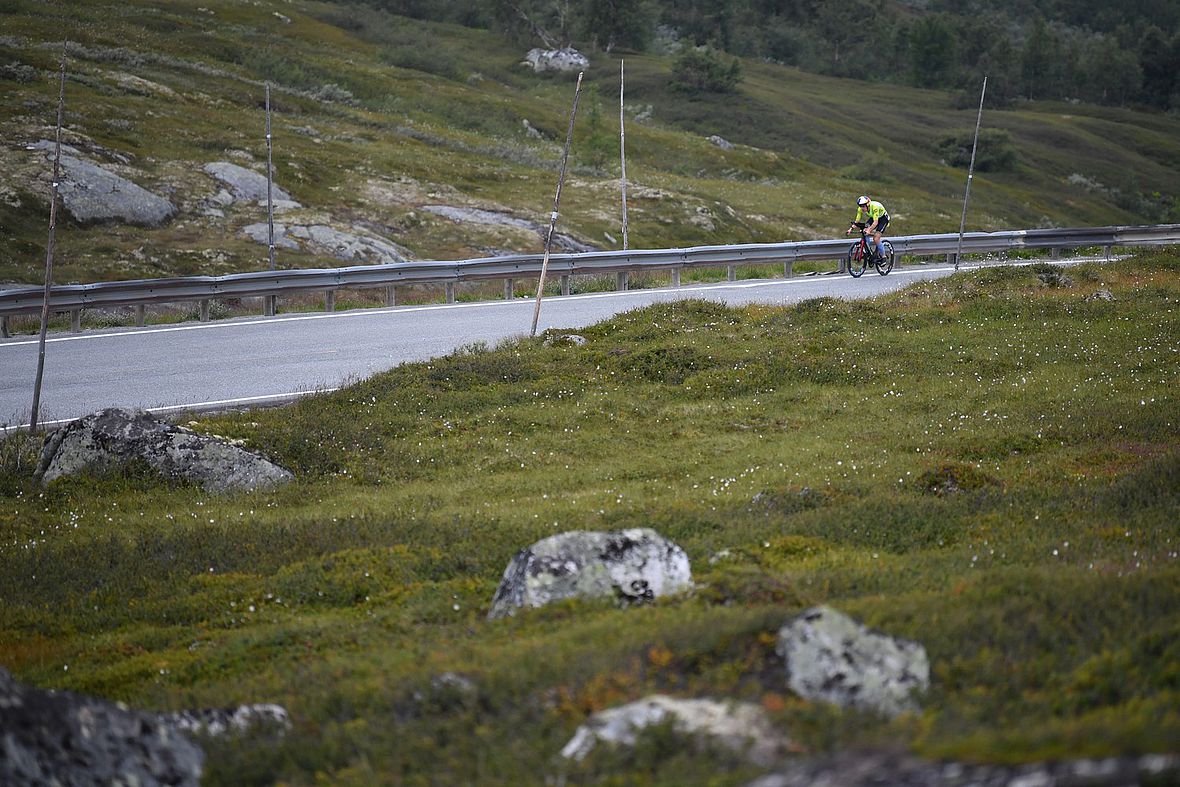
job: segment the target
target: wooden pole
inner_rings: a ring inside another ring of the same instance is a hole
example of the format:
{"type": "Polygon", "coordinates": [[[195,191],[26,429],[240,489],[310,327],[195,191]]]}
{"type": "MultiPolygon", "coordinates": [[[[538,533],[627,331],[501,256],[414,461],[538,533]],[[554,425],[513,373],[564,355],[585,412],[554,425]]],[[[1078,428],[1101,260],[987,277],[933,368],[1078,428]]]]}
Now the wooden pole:
{"type": "Polygon", "coordinates": [[[983,82],[971,157],[969,165],[969,172],[964,196],[960,229],[955,257],[955,270],[958,271],[960,263],[962,243],[964,234],[969,195],[972,179],[983,106],[986,89],[987,77],[985,76],[983,82]]]}
{"type": "Polygon", "coordinates": [[[267,197],[268,219],[268,244],[269,266],[272,271],[276,269],[275,256],[272,187],[273,176],[272,153],[271,115],[270,102],[270,86],[268,81],[265,86],[266,104],[266,123],[267,169],[267,197]]]}
{"type": "Polygon", "coordinates": [[[575,119],[584,71],[578,73],[575,94],[571,111],[565,144],[562,157],[558,182],[545,243],[544,255],[538,285],[535,308],[530,336],[535,337],[539,318],[542,296],[555,228],[558,217],[558,212],[561,193],[566,172],[569,150],[571,145],[575,119]]]}
{"type": "Polygon", "coordinates": [[[621,59],[620,64],[620,148],[621,170],[622,218],[622,231],[623,249],[628,250],[628,224],[627,201],[627,182],[625,160],[624,98],[624,63],[621,59]]]}
{"type": "Polygon", "coordinates": [[[63,119],[66,55],[68,43],[64,41],[60,65],[60,81],[56,128],[55,149],[51,196],[49,232],[47,246],[45,281],[41,317],[38,350],[38,360],[34,385],[30,422],[30,434],[36,434],[38,429],[39,408],[45,361],[46,338],[52,282],[52,270],[55,245],[56,216],[59,188],[61,148],[61,134],[63,119]]]}

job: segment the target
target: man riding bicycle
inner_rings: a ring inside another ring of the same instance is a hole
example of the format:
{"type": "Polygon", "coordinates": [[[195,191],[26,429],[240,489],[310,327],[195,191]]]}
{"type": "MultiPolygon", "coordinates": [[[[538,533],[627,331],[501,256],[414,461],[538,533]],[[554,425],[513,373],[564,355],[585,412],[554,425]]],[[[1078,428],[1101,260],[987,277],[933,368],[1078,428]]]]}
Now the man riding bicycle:
{"type": "Polygon", "coordinates": [[[866,236],[871,234],[873,239],[873,247],[879,260],[886,258],[886,252],[882,239],[882,235],[888,224],[890,219],[889,215],[882,203],[871,200],[868,196],[862,195],[857,199],[857,211],[856,216],[845,234],[850,234],[854,228],[859,228],[866,236]]]}

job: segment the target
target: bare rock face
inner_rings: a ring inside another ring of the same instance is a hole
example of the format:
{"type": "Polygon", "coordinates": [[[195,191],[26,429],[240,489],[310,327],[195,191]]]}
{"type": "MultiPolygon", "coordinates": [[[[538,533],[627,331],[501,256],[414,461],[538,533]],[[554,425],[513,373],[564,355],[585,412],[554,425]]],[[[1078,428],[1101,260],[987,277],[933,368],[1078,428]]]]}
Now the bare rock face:
{"type": "MultiPolygon", "coordinates": [[[[277,223],[273,227],[276,247],[325,253],[341,261],[369,264],[387,264],[405,262],[413,257],[409,251],[383,237],[372,234],[355,227],[350,231],[339,230],[327,225],[301,225],[277,223]]],[[[258,223],[244,227],[244,234],[259,243],[267,245],[269,235],[268,224],[258,223]]]]}
{"type": "MultiPolygon", "coordinates": [[[[232,193],[233,198],[237,200],[250,201],[267,200],[267,179],[265,175],[229,162],[212,162],[204,165],[204,171],[225,185],[232,193]]],[[[292,202],[290,195],[284,190],[272,182],[271,197],[277,201],[292,202]]]]}
{"type": "Polygon", "coordinates": [[[291,723],[286,709],[277,704],[254,704],[240,706],[236,708],[189,710],[158,714],[158,719],[183,732],[213,737],[221,737],[231,734],[239,734],[263,727],[278,732],[285,732],[290,729],[291,723]]]}
{"type": "Polygon", "coordinates": [[[519,552],[508,565],[493,600],[488,618],[492,619],[512,614],[518,607],[539,607],[554,601],[573,598],[618,597],[630,602],[641,602],[687,589],[691,586],[691,571],[687,556],[681,548],[649,528],[604,532],[574,531],[546,538],[519,552]]]}
{"type": "MultiPolygon", "coordinates": [[[[150,192],[131,181],[82,157],[80,151],[68,146],[62,146],[60,189],[63,206],[74,219],[81,223],[116,221],[150,227],[161,226],[176,214],[177,209],[171,202],[150,192]]],[[[46,152],[51,158],[54,154],[55,142],[41,141],[30,147],[46,152]]]]}
{"type": "Polygon", "coordinates": [[[598,712],[579,728],[560,753],[568,759],[582,760],[601,742],[629,746],[634,745],[640,732],[650,726],[669,723],[681,734],[708,738],[713,742],[744,756],[753,763],[766,767],[772,765],[787,748],[789,742],[773,728],[761,707],[750,703],[727,703],[706,699],[678,699],[662,695],[653,695],[636,702],[598,712]]]}
{"type": "Polygon", "coordinates": [[[157,419],[146,411],[112,408],[79,419],[52,433],[44,445],[37,474],[43,485],[63,476],[86,472],[101,472],[141,461],[167,478],[179,479],[199,484],[208,492],[227,493],[265,488],[289,482],[293,477],[291,473],[260,456],[219,439],[201,435],[157,419]]]}
{"type": "Polygon", "coordinates": [[[779,631],[776,652],[785,659],[788,688],[805,699],[826,701],[841,706],[871,710],[887,716],[894,716],[917,707],[912,695],[929,687],[929,662],[924,648],[918,643],[894,638],[874,632],[833,608],[820,606],[809,609],[787,622],[779,631]]]}
{"type": "Polygon", "coordinates": [[[556,71],[563,72],[573,72],[587,69],[590,64],[588,59],[582,54],[571,47],[564,47],[559,49],[550,49],[534,48],[527,53],[522,64],[530,67],[536,72],[556,71]]]}
{"type": "Polygon", "coordinates": [[[203,751],[169,724],[148,714],[90,697],[66,692],[40,690],[20,685],[0,667],[0,785],[60,785],[72,787],[118,785],[198,787],[205,759],[203,751]]]}

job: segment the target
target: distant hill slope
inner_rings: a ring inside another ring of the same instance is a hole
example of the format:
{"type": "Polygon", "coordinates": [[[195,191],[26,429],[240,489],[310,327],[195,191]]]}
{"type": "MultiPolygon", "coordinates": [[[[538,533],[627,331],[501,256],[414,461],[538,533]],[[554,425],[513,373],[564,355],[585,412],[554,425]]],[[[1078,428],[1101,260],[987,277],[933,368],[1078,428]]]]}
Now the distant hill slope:
{"type": "MultiPolygon", "coordinates": [[[[542,248],[537,226],[547,220],[573,91],[573,75],[538,75],[519,65],[524,49],[500,36],[459,25],[417,20],[341,3],[210,0],[161,4],[4,0],[0,13],[0,281],[37,282],[44,264],[51,168],[47,153],[28,146],[53,137],[61,40],[69,39],[64,140],[87,162],[104,167],[176,205],[176,214],[157,228],[114,222],[83,225],[63,215],[55,265],[59,281],[224,273],[266,267],[265,207],[209,173],[208,164],[234,164],[258,175],[265,172],[264,84],[271,82],[275,180],[292,197],[275,218],[286,232],[277,252],[281,267],[377,262],[384,248],[420,258],[453,259],[542,248]]],[[[845,228],[854,196],[867,191],[890,205],[897,234],[957,230],[966,167],[951,165],[975,123],[975,107],[956,108],[948,93],[817,75],[747,59],[735,92],[687,94],[670,89],[671,55],[591,53],[559,225],[574,246],[619,247],[618,128],[618,59],[625,56],[630,239],[634,248],[829,237],[845,228]],[[707,140],[712,135],[734,144],[729,150],[707,140]]],[[[972,190],[970,229],[1075,224],[1146,223],[1180,218],[1180,117],[1089,105],[1036,102],[985,112],[982,158],[999,168],[978,173],[972,190]]]]}

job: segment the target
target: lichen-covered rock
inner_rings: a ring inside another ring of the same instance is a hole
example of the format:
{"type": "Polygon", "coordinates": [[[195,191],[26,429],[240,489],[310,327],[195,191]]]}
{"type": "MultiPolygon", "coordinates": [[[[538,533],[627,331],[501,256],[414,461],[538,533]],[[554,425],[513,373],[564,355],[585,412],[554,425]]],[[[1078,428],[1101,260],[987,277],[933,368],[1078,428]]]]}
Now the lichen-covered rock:
{"type": "Polygon", "coordinates": [[[37,475],[44,485],[60,477],[86,472],[104,472],[136,462],[142,462],[165,477],[197,483],[209,492],[226,493],[272,487],[292,480],[292,474],[261,456],[217,438],[205,436],[160,420],[143,410],[110,408],[73,421],[50,435],[43,448],[37,475]]]}
{"type": "Polygon", "coordinates": [[[536,72],[556,71],[563,72],[570,72],[588,69],[590,64],[588,59],[582,54],[570,46],[557,49],[550,49],[534,48],[527,53],[522,64],[530,67],[536,72]]]}
{"type": "MultiPolygon", "coordinates": [[[[129,180],[81,157],[80,151],[64,145],[60,161],[61,173],[58,189],[64,208],[79,223],[115,221],[150,227],[161,226],[176,214],[177,209],[171,202],[141,187],[129,180]]],[[[54,156],[55,142],[41,141],[31,147],[43,151],[50,157],[54,156]]]]}
{"type": "Polygon", "coordinates": [[[810,608],[787,622],[778,633],[777,653],[784,658],[788,688],[803,698],[830,702],[841,706],[872,710],[891,717],[917,707],[913,694],[929,687],[929,661],[921,644],[876,633],[840,612],[827,606],[810,608]]]}
{"type": "Polygon", "coordinates": [[[570,598],[619,597],[628,601],[644,601],[687,589],[691,584],[691,571],[687,556],[681,548],[650,529],[642,528],[611,532],[574,531],[546,538],[519,552],[508,565],[493,600],[488,618],[495,618],[510,614],[518,607],[539,607],[551,602],[570,598]]]}
{"type": "Polygon", "coordinates": [[[20,685],[0,667],[0,785],[68,785],[72,787],[107,785],[198,787],[205,759],[203,751],[173,726],[150,715],[98,699],[63,691],[45,691],[20,685]]]}
{"type": "Polygon", "coordinates": [[[582,760],[601,742],[627,746],[634,745],[638,736],[645,728],[670,722],[677,731],[685,735],[705,737],[763,767],[771,766],[787,748],[789,742],[773,728],[761,707],[748,703],[728,703],[705,699],[678,699],[662,695],[654,695],[633,703],[595,713],[584,725],[580,726],[560,754],[569,759],[582,760]]]}

